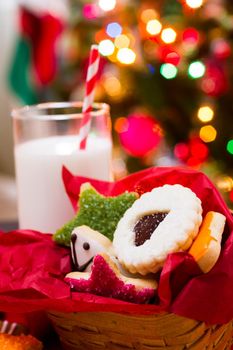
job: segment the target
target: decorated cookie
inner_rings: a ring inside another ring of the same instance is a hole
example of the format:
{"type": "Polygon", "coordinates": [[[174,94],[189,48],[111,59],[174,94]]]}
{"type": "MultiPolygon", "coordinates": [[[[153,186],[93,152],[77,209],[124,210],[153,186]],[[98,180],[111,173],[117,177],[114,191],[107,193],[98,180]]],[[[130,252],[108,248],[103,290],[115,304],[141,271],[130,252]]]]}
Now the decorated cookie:
{"type": "Polygon", "coordinates": [[[94,256],[98,254],[98,253],[107,252],[111,253],[112,249],[112,242],[106,237],[97,231],[93,230],[87,226],[83,225],[76,228],[72,231],[71,238],[71,253],[74,266],[76,271],[90,271],[90,267],[93,261],[94,256]]]}
{"type": "Polygon", "coordinates": [[[110,297],[137,303],[147,303],[154,297],[157,286],[157,282],[154,280],[139,278],[130,278],[123,276],[117,266],[106,253],[102,253],[95,256],[91,270],[91,272],[73,272],[68,274],[65,279],[70,285],[73,290],[80,292],[86,292],[108,297],[110,297]]]}
{"type": "Polygon", "coordinates": [[[42,350],[43,346],[41,342],[32,336],[30,335],[18,335],[18,336],[6,334],[0,334],[0,349],[3,350],[42,350]]]}
{"type": "Polygon", "coordinates": [[[133,192],[127,192],[115,197],[106,197],[98,193],[89,183],[86,183],[81,186],[79,201],[79,209],[76,217],[66,224],[54,234],[54,239],[57,243],[69,246],[71,233],[75,227],[79,226],[86,225],[95,230],[100,232],[111,240],[113,239],[113,234],[116,228],[118,222],[128,208],[131,207],[134,202],[138,197],[138,194],[133,192]]]}
{"type": "Polygon", "coordinates": [[[219,257],[221,249],[221,242],[225,224],[226,220],[225,216],[217,212],[210,211],[206,214],[199,232],[190,249],[189,252],[194,258],[197,262],[202,271],[206,273],[210,271],[213,267],[217,261],[219,257]]]}
{"type": "Polygon", "coordinates": [[[131,273],[138,273],[145,275],[151,272],[155,273],[162,267],[166,258],[169,253],[186,250],[190,247],[199,230],[199,227],[202,221],[202,209],[200,200],[190,189],[179,185],[164,185],[142,195],[125,213],[123,217],[118,224],[114,236],[113,244],[119,260],[131,273]]]}

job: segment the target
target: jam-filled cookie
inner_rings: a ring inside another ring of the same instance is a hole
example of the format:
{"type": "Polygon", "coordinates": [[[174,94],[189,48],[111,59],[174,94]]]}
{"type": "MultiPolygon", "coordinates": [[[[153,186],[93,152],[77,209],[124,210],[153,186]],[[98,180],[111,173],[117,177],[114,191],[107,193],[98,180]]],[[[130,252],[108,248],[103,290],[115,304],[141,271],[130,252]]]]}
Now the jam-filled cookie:
{"type": "Polygon", "coordinates": [[[145,275],[151,272],[156,272],[162,267],[167,256],[170,253],[187,250],[191,245],[199,230],[199,227],[202,221],[202,208],[200,199],[188,188],[178,185],[165,185],[161,187],[155,188],[150,192],[145,193],[138,199],[134,203],[125,213],[119,222],[114,235],[113,243],[117,257],[124,267],[132,273],[138,273],[145,275]]]}

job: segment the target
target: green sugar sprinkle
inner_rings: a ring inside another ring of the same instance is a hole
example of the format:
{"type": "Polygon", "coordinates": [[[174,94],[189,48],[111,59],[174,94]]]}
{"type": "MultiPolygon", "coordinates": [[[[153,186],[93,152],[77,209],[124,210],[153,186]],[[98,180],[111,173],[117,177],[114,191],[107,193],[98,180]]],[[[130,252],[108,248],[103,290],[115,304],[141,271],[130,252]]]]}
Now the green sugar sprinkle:
{"type": "Polygon", "coordinates": [[[91,185],[88,183],[82,185],[79,200],[79,208],[78,212],[74,218],[66,224],[54,234],[54,240],[59,244],[69,246],[71,234],[74,228],[82,225],[86,225],[95,230],[100,232],[111,240],[113,240],[113,235],[119,221],[127,209],[131,207],[134,202],[138,197],[138,194],[134,192],[126,192],[115,197],[106,197],[98,193],[91,185]]]}

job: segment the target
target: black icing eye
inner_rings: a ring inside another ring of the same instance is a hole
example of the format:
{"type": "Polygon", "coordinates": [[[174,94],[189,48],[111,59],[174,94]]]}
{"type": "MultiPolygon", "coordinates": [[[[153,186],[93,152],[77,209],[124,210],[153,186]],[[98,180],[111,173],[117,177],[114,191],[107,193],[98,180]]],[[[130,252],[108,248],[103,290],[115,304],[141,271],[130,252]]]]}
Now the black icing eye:
{"type": "Polygon", "coordinates": [[[83,245],[83,249],[85,250],[89,250],[90,248],[90,244],[88,242],[84,242],[83,245]]]}

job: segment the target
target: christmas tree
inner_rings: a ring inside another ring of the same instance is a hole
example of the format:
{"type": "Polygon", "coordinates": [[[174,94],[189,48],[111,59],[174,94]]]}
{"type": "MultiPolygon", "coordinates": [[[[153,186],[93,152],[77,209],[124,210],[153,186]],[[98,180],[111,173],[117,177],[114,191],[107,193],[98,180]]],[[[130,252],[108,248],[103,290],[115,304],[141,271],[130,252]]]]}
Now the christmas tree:
{"type": "MultiPolygon", "coordinates": [[[[69,15],[65,22],[63,31],[59,38],[57,56],[57,70],[52,79],[42,80],[37,88],[37,100],[79,100],[83,98],[86,72],[90,45],[97,42],[101,56],[100,73],[96,91],[96,100],[110,103],[115,143],[114,166],[116,177],[153,165],[185,165],[200,169],[208,174],[224,194],[230,204],[233,200],[233,110],[232,106],[233,86],[232,52],[233,36],[233,4],[231,0],[159,0],[155,1],[103,0],[89,1],[69,0],[69,15]]],[[[49,42],[45,40],[50,49],[55,50],[54,39],[60,30],[56,27],[54,36],[49,42]]]]}

